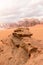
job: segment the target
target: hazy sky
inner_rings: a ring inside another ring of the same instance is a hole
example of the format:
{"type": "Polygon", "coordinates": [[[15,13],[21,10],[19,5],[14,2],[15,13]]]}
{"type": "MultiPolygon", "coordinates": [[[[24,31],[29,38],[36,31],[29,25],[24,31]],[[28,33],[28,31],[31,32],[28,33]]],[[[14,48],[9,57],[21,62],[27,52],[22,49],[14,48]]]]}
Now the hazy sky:
{"type": "Polygon", "coordinates": [[[22,18],[29,17],[43,17],[43,0],[0,0],[0,22],[13,22],[18,20],[22,18]]]}

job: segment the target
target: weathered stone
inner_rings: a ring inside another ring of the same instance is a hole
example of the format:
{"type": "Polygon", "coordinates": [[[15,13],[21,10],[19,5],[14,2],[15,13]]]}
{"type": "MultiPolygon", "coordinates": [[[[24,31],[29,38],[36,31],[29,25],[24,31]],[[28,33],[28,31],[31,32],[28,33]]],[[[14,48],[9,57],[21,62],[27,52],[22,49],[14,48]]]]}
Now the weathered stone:
{"type": "Polygon", "coordinates": [[[16,37],[20,38],[21,37],[31,37],[32,35],[33,34],[29,32],[29,28],[19,28],[15,30],[14,31],[13,35],[16,37]]]}

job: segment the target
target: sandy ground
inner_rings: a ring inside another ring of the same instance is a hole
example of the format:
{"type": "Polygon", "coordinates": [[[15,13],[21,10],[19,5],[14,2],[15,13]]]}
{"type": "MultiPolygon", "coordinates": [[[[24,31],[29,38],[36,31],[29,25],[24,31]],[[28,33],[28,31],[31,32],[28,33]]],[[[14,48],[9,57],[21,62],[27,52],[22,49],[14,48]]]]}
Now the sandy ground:
{"type": "Polygon", "coordinates": [[[30,27],[30,32],[34,33],[33,34],[33,36],[32,37],[38,40],[43,40],[43,24],[39,24],[41,25],[36,25],[32,27],[30,27]]]}
{"type": "Polygon", "coordinates": [[[0,39],[2,39],[8,37],[8,35],[10,35],[13,31],[15,29],[2,29],[4,30],[0,30],[0,39]]]}

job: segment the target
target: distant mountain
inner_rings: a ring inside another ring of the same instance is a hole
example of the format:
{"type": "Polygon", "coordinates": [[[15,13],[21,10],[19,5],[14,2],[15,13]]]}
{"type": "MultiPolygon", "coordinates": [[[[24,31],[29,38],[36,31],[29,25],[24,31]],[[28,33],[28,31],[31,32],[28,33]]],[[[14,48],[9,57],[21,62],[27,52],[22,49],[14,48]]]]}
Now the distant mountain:
{"type": "Polygon", "coordinates": [[[1,23],[0,25],[0,29],[10,28],[14,28],[18,26],[16,23],[1,23]]]}
{"type": "Polygon", "coordinates": [[[43,24],[43,19],[41,19],[40,22],[40,24],[43,24]]]}
{"type": "Polygon", "coordinates": [[[1,23],[0,25],[0,29],[10,28],[23,27],[27,27],[34,26],[34,25],[42,23],[41,21],[43,21],[43,20],[40,21],[37,19],[30,18],[32,19],[24,19],[17,22],[19,23],[14,22],[16,23],[1,23]]]}
{"type": "Polygon", "coordinates": [[[9,24],[9,28],[14,28],[18,27],[18,24],[16,23],[9,23],[8,26],[9,24]]]}
{"type": "Polygon", "coordinates": [[[23,20],[22,20],[18,22],[20,27],[22,26],[26,27],[33,26],[37,24],[40,24],[40,21],[37,19],[25,19],[23,20]]]}
{"type": "Polygon", "coordinates": [[[4,23],[1,23],[0,25],[0,29],[9,28],[9,25],[4,23]]]}

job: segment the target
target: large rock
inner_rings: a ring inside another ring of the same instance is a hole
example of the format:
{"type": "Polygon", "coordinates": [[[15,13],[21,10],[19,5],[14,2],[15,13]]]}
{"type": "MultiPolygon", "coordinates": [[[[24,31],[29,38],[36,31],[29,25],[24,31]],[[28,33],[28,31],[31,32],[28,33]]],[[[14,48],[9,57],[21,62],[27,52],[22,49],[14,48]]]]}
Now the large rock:
{"type": "MultiPolygon", "coordinates": [[[[24,64],[28,65],[27,64],[31,65],[29,64],[33,65],[28,61],[31,61],[33,58],[33,61],[31,62],[35,63],[33,62],[36,57],[36,60],[41,53],[43,54],[43,49],[41,48],[43,48],[40,43],[36,40],[32,39],[31,35],[32,37],[32,33],[29,32],[29,28],[18,28],[15,30],[14,31],[11,35],[7,36],[9,37],[0,41],[0,65],[26,65],[24,64]],[[34,57],[35,57],[35,58],[34,59],[34,57]]],[[[38,62],[37,59],[36,62],[38,62]]],[[[41,58],[42,58],[42,57],[41,56],[41,58]]],[[[43,65],[43,64],[42,63],[42,65],[43,65]]]]}

